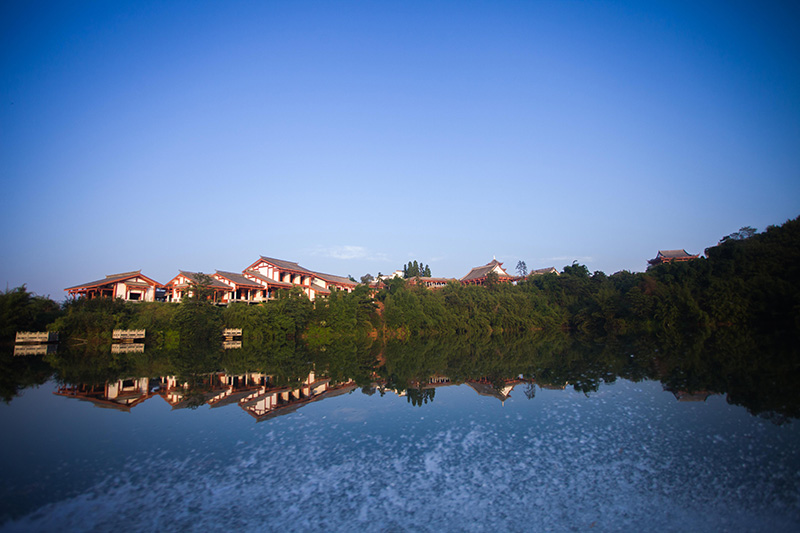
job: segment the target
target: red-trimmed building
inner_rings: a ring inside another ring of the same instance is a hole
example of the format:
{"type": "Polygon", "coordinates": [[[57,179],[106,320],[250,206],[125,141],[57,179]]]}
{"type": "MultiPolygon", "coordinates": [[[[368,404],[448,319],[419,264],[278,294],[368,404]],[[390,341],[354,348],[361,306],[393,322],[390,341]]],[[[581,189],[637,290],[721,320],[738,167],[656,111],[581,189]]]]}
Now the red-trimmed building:
{"type": "Polygon", "coordinates": [[[291,283],[278,281],[267,277],[254,270],[246,270],[242,273],[244,277],[262,286],[267,292],[267,301],[276,298],[276,291],[282,289],[288,289],[294,286],[291,283]]]}
{"type": "MultiPolygon", "coordinates": [[[[176,276],[165,285],[166,291],[166,299],[170,302],[180,302],[184,296],[192,296],[191,287],[200,282],[199,275],[203,275],[203,272],[190,272],[181,270],[177,276],[176,276]]],[[[210,300],[214,303],[226,303],[228,299],[231,290],[230,286],[209,275],[210,280],[208,286],[212,291],[210,300]]]]}
{"type": "Polygon", "coordinates": [[[347,277],[332,275],[318,272],[314,272],[315,276],[313,283],[314,284],[328,290],[329,294],[331,289],[341,290],[347,292],[352,292],[358,284],[347,277]]]}
{"type": "Polygon", "coordinates": [[[213,278],[221,282],[229,287],[229,292],[225,300],[226,303],[239,302],[244,302],[249,303],[265,301],[268,299],[268,288],[260,283],[241,274],[217,270],[213,278]]]}
{"type": "Polygon", "coordinates": [[[331,289],[344,290],[350,293],[358,284],[347,278],[338,276],[311,271],[294,262],[262,256],[260,258],[244,270],[244,275],[255,281],[260,281],[266,286],[278,288],[286,288],[292,286],[299,287],[310,300],[314,300],[317,296],[326,296],[330,294],[331,289]]]}
{"type": "Polygon", "coordinates": [[[648,260],[649,268],[665,263],[689,261],[698,258],[700,254],[692,255],[686,252],[684,248],[679,250],[659,250],[656,257],[654,259],[648,260]]]}
{"type": "Polygon", "coordinates": [[[485,285],[489,273],[496,273],[498,282],[511,282],[516,281],[520,278],[508,274],[502,266],[504,264],[494,259],[491,262],[483,266],[472,268],[470,272],[459,280],[461,283],[467,285],[485,285]]]}
{"type": "Polygon", "coordinates": [[[156,300],[156,289],[162,288],[163,285],[142,274],[140,270],[130,272],[108,275],[104,278],[65,289],[71,297],[84,297],[90,299],[101,297],[110,298],[120,298],[127,301],[146,301],[151,302],[156,300]]]}

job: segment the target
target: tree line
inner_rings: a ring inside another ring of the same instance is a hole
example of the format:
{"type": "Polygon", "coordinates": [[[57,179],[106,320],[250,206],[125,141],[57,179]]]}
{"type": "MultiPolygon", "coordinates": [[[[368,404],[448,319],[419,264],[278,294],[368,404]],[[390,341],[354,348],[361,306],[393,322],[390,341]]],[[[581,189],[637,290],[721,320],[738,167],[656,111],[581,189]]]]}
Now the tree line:
{"type": "MultiPolygon", "coordinates": [[[[662,264],[641,273],[623,271],[608,275],[577,263],[565,266],[561,274],[532,275],[512,285],[490,277],[484,286],[466,286],[453,282],[439,290],[429,290],[399,278],[383,280],[376,289],[362,283],[352,294],[333,290],[330,296],[311,302],[296,288],[281,291],[277,300],[260,305],[234,304],[222,309],[208,304],[201,285],[195,288],[195,296],[179,304],[133,303],[103,299],[67,301],[62,305],[34,295],[22,287],[0,293],[0,336],[9,340],[17,330],[59,330],[64,337],[105,340],[114,328],[145,328],[169,343],[208,332],[213,338],[222,327],[243,327],[246,339],[257,342],[285,338],[306,337],[322,343],[341,336],[384,334],[391,337],[446,335],[485,335],[544,330],[564,330],[604,337],[632,332],[689,331],[731,326],[755,328],[766,331],[800,332],[800,217],[759,233],[748,227],[721,239],[720,243],[705,250],[705,258],[662,264]]],[[[429,273],[429,266],[413,261],[404,267],[405,273],[429,273]]]]}

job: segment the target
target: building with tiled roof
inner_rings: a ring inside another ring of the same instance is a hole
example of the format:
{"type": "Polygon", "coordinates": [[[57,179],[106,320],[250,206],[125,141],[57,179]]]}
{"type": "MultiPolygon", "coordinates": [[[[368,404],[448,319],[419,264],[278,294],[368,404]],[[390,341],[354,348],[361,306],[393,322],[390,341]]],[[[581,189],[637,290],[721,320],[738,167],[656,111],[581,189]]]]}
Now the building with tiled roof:
{"type": "Polygon", "coordinates": [[[228,303],[235,302],[245,302],[249,303],[265,301],[268,299],[268,288],[257,281],[249,278],[243,274],[217,270],[213,276],[217,280],[230,287],[229,293],[226,300],[228,303]]]}
{"type": "MultiPolygon", "coordinates": [[[[182,271],[165,285],[167,291],[166,296],[167,301],[174,302],[180,302],[184,296],[192,296],[191,287],[199,283],[200,280],[199,275],[205,275],[201,272],[182,271]]],[[[229,294],[231,290],[230,286],[212,276],[208,275],[210,279],[208,285],[212,292],[211,301],[214,303],[226,303],[229,298],[229,294]]]]}
{"type": "Polygon", "coordinates": [[[359,284],[347,277],[315,272],[316,276],[313,282],[317,285],[329,290],[332,288],[339,290],[343,290],[347,292],[351,292],[359,284]]]}
{"type": "Polygon", "coordinates": [[[451,282],[457,282],[460,281],[454,278],[427,277],[422,276],[418,277],[413,277],[408,279],[407,282],[412,285],[420,285],[432,289],[439,289],[444,287],[451,282]]]}
{"type": "Polygon", "coordinates": [[[314,300],[318,296],[326,296],[330,294],[331,289],[343,290],[350,292],[354,289],[357,283],[345,277],[311,271],[294,262],[262,256],[243,271],[245,276],[268,285],[272,285],[276,282],[285,284],[282,288],[287,288],[285,285],[299,287],[310,300],[314,300]]]}
{"type": "Polygon", "coordinates": [[[683,249],[678,250],[659,250],[656,257],[654,259],[648,260],[649,267],[648,268],[662,264],[672,262],[679,262],[692,260],[698,258],[699,254],[694,255],[690,254],[683,249]]]}
{"type": "Polygon", "coordinates": [[[109,275],[102,279],[66,288],[69,296],[76,297],[85,297],[89,299],[100,297],[119,298],[128,301],[146,301],[151,302],[156,300],[156,289],[161,289],[163,285],[142,274],[140,270],[109,275]]]}
{"type": "Polygon", "coordinates": [[[548,267],[546,268],[536,269],[530,272],[528,276],[535,275],[541,275],[552,274],[561,275],[555,267],[548,267]]]}
{"type": "Polygon", "coordinates": [[[518,277],[510,275],[502,268],[503,263],[493,259],[491,262],[483,266],[472,268],[469,273],[460,279],[460,282],[467,285],[472,284],[481,285],[485,284],[487,277],[490,273],[496,273],[499,282],[507,282],[516,281],[518,277]]]}

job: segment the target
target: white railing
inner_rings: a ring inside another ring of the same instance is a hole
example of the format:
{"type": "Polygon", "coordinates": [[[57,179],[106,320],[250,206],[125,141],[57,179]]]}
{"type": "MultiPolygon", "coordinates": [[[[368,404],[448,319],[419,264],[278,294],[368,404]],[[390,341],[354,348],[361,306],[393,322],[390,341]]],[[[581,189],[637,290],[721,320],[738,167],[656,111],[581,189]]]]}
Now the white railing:
{"type": "Polygon", "coordinates": [[[146,329],[136,330],[129,330],[115,329],[113,331],[112,338],[116,340],[124,340],[141,339],[145,338],[146,329]]]}
{"type": "Polygon", "coordinates": [[[18,343],[39,343],[58,342],[58,332],[17,332],[15,342],[18,343]]]}

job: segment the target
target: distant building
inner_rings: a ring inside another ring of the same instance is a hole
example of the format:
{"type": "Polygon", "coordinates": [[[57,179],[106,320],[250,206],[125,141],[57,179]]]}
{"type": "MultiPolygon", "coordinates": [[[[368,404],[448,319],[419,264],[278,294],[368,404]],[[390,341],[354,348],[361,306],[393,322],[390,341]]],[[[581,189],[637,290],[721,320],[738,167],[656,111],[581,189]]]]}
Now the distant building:
{"type": "Polygon", "coordinates": [[[458,282],[458,280],[453,278],[422,277],[413,277],[406,280],[410,285],[414,285],[418,284],[427,288],[432,289],[437,289],[445,287],[450,282],[458,282]]]}
{"type": "Polygon", "coordinates": [[[502,266],[504,264],[494,259],[491,262],[483,266],[472,268],[470,272],[459,280],[461,283],[467,285],[475,284],[476,285],[482,285],[486,283],[487,277],[490,273],[497,273],[498,281],[503,282],[512,282],[520,279],[516,276],[509,275],[502,266]]]}
{"type": "Polygon", "coordinates": [[[665,263],[689,261],[698,258],[700,254],[693,255],[689,254],[683,249],[679,250],[659,250],[656,257],[654,259],[648,260],[649,268],[665,263]]]}
{"type": "Polygon", "coordinates": [[[142,274],[140,270],[130,272],[108,275],[104,278],[65,289],[71,297],[84,297],[88,299],[99,298],[120,298],[127,301],[143,301],[152,302],[156,300],[156,289],[161,289],[163,285],[142,274]]]}
{"type": "Polygon", "coordinates": [[[561,275],[555,267],[549,267],[547,268],[543,268],[534,270],[529,273],[529,276],[550,274],[561,275]]]}
{"type": "Polygon", "coordinates": [[[404,277],[403,272],[402,270],[395,270],[393,273],[389,274],[381,274],[376,277],[374,281],[379,281],[396,278],[402,278],[404,277]]]}

